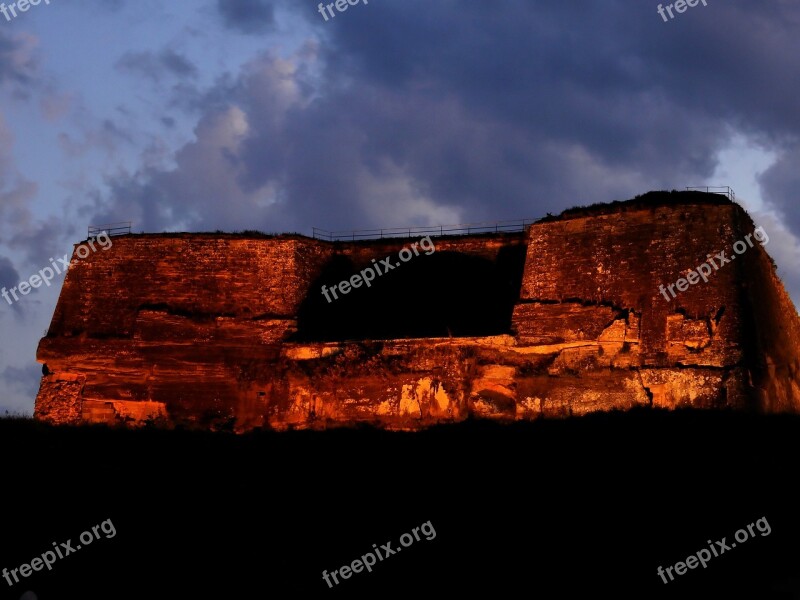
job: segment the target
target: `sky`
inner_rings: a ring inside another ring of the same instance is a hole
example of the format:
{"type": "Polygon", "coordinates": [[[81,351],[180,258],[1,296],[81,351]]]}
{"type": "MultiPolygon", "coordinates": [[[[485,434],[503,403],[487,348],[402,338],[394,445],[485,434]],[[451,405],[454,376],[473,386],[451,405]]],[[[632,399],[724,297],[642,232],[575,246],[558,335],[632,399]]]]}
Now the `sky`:
{"type": "MultiPolygon", "coordinates": [[[[800,3],[795,0],[711,0],[662,17],[651,0],[435,0],[355,0],[343,13],[306,0],[50,0],[0,19],[0,287],[12,288],[72,249],[90,225],[132,220],[134,232],[249,230],[311,234],[312,227],[334,230],[466,223],[541,217],[574,206],[632,198],[647,191],[710,185],[732,186],[740,202],[769,235],[767,249],[796,305],[800,307],[800,213],[795,209],[800,157],[800,3]]],[[[0,412],[31,414],[41,373],[35,350],[51,319],[64,275],[10,305],[0,299],[0,412]]]]}

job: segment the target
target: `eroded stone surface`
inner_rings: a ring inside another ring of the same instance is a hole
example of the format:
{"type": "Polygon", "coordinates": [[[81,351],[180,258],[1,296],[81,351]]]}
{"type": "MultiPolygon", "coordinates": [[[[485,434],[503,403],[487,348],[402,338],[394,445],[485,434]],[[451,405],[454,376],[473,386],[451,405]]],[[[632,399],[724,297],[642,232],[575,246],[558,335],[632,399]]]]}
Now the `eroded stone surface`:
{"type": "Polygon", "coordinates": [[[36,418],[56,423],[99,422],[135,424],[148,423],[244,431],[255,428],[318,428],[359,423],[404,430],[474,417],[505,421],[574,415],[639,406],[755,409],[797,412],[800,408],[800,321],[767,255],[758,245],[699,285],[667,302],[658,289],[754,229],[749,217],[735,204],[642,206],[632,203],[536,223],[525,233],[434,239],[445,266],[465,261],[464,274],[493,273],[492,283],[469,279],[456,293],[441,284],[445,272],[419,271],[421,280],[402,280],[408,266],[382,276],[383,288],[353,290],[365,300],[398,296],[394,311],[368,303],[346,316],[360,324],[401,318],[403,306],[443,311],[440,335],[326,341],[324,325],[341,317],[314,317],[321,285],[333,263],[355,272],[403,248],[403,240],[334,244],[297,236],[257,237],[199,234],[121,236],[108,252],[92,253],[68,272],[48,335],[39,343],[38,360],[47,365],[36,403],[36,418]],[[508,303],[504,287],[491,309],[508,306],[508,313],[486,324],[489,334],[467,336],[451,331],[454,321],[435,300],[450,292],[454,314],[472,309],[475,319],[485,318],[483,305],[470,305],[516,277],[519,289],[508,303]],[[514,256],[526,254],[514,276],[514,256]]]}

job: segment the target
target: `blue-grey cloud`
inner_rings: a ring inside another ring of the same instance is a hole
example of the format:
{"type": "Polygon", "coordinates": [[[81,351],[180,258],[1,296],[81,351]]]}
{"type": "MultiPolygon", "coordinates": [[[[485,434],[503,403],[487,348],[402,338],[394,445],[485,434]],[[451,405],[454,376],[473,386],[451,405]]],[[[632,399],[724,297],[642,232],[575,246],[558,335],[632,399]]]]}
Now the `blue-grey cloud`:
{"type": "Polygon", "coordinates": [[[38,60],[34,53],[35,41],[30,36],[14,35],[4,29],[0,29],[0,83],[11,82],[18,84],[29,84],[35,79],[35,74],[38,69],[38,60]]]}
{"type": "Polygon", "coordinates": [[[42,367],[34,362],[30,366],[23,368],[19,368],[10,366],[5,368],[0,375],[8,386],[20,392],[33,400],[36,396],[38,389],[38,384],[42,374],[42,367]]]}
{"type": "Polygon", "coordinates": [[[19,274],[8,257],[0,257],[0,287],[10,288],[16,286],[20,279],[19,274]]]}
{"type": "Polygon", "coordinates": [[[181,54],[170,49],[164,49],[157,53],[151,51],[139,52],[127,52],[117,61],[116,66],[119,71],[134,73],[157,82],[168,76],[175,78],[193,78],[197,76],[198,71],[196,66],[186,57],[181,54]]]}
{"type": "MultiPolygon", "coordinates": [[[[800,68],[794,26],[800,19],[800,5],[743,0],[697,8],[665,24],[652,7],[628,0],[583,6],[513,0],[499,4],[409,0],[402,3],[360,4],[326,23],[311,4],[290,8],[318,29],[320,38],[290,59],[266,53],[191,103],[200,116],[194,139],[176,153],[173,167],[149,166],[110,181],[112,193],[96,209],[101,215],[133,214],[147,231],[169,228],[307,230],[313,225],[335,228],[413,224],[447,219],[484,220],[537,216],[577,204],[629,197],[650,189],[679,187],[704,181],[715,171],[715,153],[727,143],[730,130],[739,130],[777,148],[800,133],[800,116],[793,103],[800,82],[785,76],[800,68]],[[758,21],[759,35],[746,35],[758,21]]],[[[226,10],[243,14],[257,3],[226,4],[226,10]]]]}
{"type": "Polygon", "coordinates": [[[274,3],[270,0],[217,0],[217,7],[225,25],[230,28],[248,34],[255,34],[267,32],[274,26],[274,3]]]}
{"type": "Polygon", "coordinates": [[[800,171],[797,166],[800,162],[800,146],[795,146],[786,149],[776,162],[765,171],[759,178],[764,199],[780,210],[793,231],[800,234],[800,216],[797,209],[800,192],[800,171]]]}

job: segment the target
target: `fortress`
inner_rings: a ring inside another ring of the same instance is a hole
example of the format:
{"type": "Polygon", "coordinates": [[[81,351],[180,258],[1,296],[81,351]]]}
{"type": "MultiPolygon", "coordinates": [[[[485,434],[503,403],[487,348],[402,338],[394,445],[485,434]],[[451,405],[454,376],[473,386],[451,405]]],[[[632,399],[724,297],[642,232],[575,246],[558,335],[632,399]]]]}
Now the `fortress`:
{"type": "Polygon", "coordinates": [[[800,412],[800,319],[765,250],[757,243],[674,298],[659,291],[660,286],[676,282],[708,258],[753,234],[755,225],[743,209],[723,196],[696,192],[652,192],[632,200],[572,210],[537,221],[521,232],[434,237],[435,253],[420,255],[330,303],[321,293],[387,257],[395,257],[416,238],[329,242],[298,235],[222,234],[131,234],[114,237],[113,248],[72,262],[49,329],[36,354],[44,373],[35,406],[35,418],[54,423],[97,422],[175,426],[242,432],[257,428],[320,428],[363,423],[390,429],[411,429],[472,418],[513,421],[643,406],[745,409],[763,412],[800,412]]]}

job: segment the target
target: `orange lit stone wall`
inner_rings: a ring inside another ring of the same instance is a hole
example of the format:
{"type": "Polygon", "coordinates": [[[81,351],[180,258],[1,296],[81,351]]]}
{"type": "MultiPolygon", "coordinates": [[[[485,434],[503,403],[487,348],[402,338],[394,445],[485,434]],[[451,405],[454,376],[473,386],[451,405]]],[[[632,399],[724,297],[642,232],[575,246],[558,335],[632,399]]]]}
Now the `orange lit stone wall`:
{"type": "Polygon", "coordinates": [[[400,318],[408,307],[484,318],[485,305],[509,314],[487,325],[488,336],[449,334],[421,337],[315,339],[315,331],[303,332],[303,314],[317,314],[317,325],[341,319],[321,299],[320,288],[332,264],[342,265],[337,273],[354,273],[387,256],[396,255],[408,240],[331,243],[293,235],[267,237],[226,234],[174,234],[130,235],[113,238],[114,247],[75,260],[66,277],[48,334],[40,343],[37,359],[46,366],[35,408],[36,418],[57,423],[98,422],[192,427],[244,431],[255,428],[315,428],[366,423],[393,429],[411,429],[473,417],[515,420],[645,406],[728,407],[797,412],[800,407],[800,321],[760,243],[667,303],[657,286],[674,282],[704,260],[752,232],[754,225],[742,209],[732,203],[651,205],[633,202],[575,211],[533,224],[526,233],[434,238],[438,263],[424,255],[409,261],[432,268],[414,271],[406,265],[381,277],[382,297],[375,288],[360,290],[342,329],[400,318]],[[515,289],[510,303],[480,304],[501,286],[515,289]]]}

